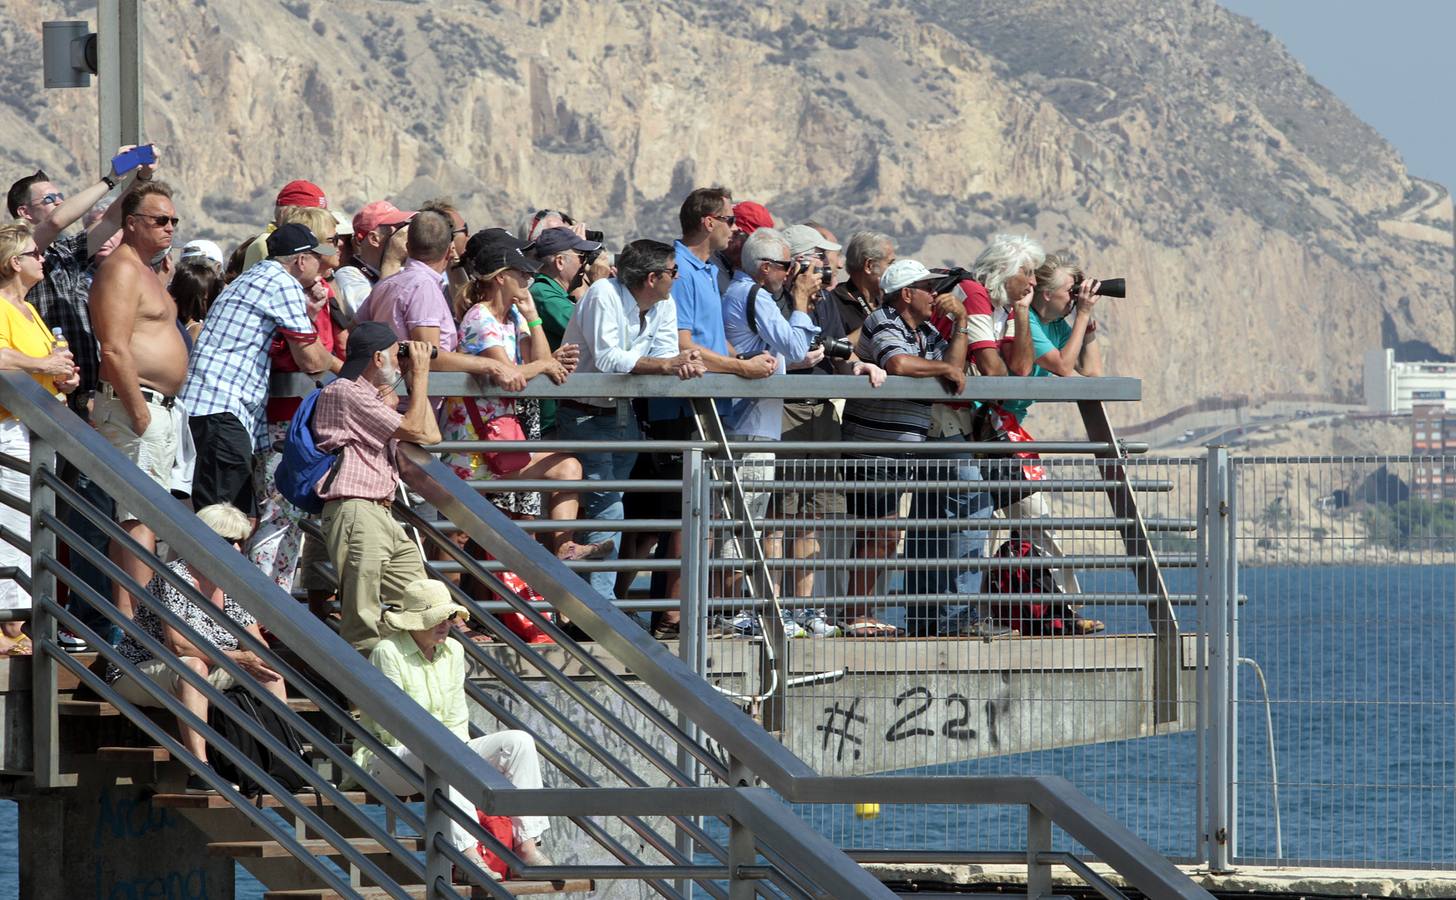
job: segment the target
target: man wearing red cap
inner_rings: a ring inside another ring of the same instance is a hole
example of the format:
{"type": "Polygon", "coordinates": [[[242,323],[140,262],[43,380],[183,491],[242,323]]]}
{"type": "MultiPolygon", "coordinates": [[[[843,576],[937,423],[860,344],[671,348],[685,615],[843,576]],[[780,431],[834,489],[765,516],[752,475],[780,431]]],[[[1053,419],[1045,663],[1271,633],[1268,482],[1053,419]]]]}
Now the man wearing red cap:
{"type": "Polygon", "coordinates": [[[720,293],[725,293],[732,282],[734,272],[740,268],[740,258],[742,247],[746,239],[758,229],[764,227],[773,228],[775,223],[772,214],[762,205],[752,201],[743,201],[733,205],[734,227],[727,247],[714,253],[712,257],[718,268],[717,275],[720,293]]]}
{"type": "Polygon", "coordinates": [[[310,207],[327,209],[329,205],[327,198],[322,189],[311,182],[302,179],[292,181],[281,188],[275,200],[275,207],[273,221],[265,230],[255,237],[245,254],[243,267],[245,271],[268,256],[266,245],[267,237],[280,225],[283,212],[290,207],[310,207]]]}
{"type": "Polygon", "coordinates": [[[333,277],[335,289],[351,312],[357,312],[378,282],[400,270],[407,256],[406,226],[415,215],[414,211],[401,210],[388,201],[380,200],[366,205],[353,218],[354,254],[348,265],[336,270],[333,277]]]}

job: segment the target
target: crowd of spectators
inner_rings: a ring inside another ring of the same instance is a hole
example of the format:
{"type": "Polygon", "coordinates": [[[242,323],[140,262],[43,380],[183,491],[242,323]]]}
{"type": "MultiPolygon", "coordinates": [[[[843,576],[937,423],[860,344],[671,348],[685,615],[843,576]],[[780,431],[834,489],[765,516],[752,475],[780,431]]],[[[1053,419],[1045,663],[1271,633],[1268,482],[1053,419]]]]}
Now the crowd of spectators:
{"type": "MultiPolygon", "coordinates": [[[[447,198],[406,210],[380,198],[347,217],[311,182],[296,179],[279,190],[269,226],[228,253],[210,240],[177,241],[206,227],[177,214],[188,206],[160,179],[154,163],[121,175],[114,171],[69,198],[41,171],[15,181],[6,198],[13,223],[0,230],[0,367],[29,372],[151,478],[195,507],[237,510],[239,548],[284,590],[301,590],[321,617],[336,593],[343,637],[368,654],[389,634],[387,615],[426,574],[419,547],[389,511],[399,489],[396,442],[527,440],[679,440],[698,436],[698,421],[685,401],[654,398],[633,402],[427,396],[429,372],[468,372],[512,393],[539,375],[561,385],[575,373],[667,375],[689,380],[711,372],[747,380],[853,374],[879,388],[888,374],[937,380],[948,393],[943,403],[894,399],[724,399],[716,405],[728,436],[736,441],[911,442],[973,435],[974,404],[952,400],[971,376],[1100,374],[1096,285],[1067,252],[1047,253],[1030,237],[997,234],[958,283],[897,251],[890,235],[861,229],[841,243],[818,222],[787,223],[721,187],[696,188],[681,202],[677,241],[631,240],[614,256],[596,234],[559,210],[536,210],[507,227],[473,230],[447,198]],[[272,483],[281,444],[300,400],[269,395],[270,375],[291,370],[329,380],[312,411],[317,446],[343,460],[319,489],[324,540],[306,539],[300,514],[272,483]],[[316,574],[332,563],[333,581],[316,574]]],[[[743,498],[748,514],[803,520],[803,529],[769,537],[770,553],[803,561],[779,585],[783,596],[807,602],[815,592],[814,560],[824,549],[814,520],[850,515],[867,521],[854,536],[854,556],[968,559],[985,554],[993,503],[976,486],[983,462],[970,452],[937,458],[963,490],[908,492],[874,486],[914,479],[913,457],[898,453],[820,454],[776,454],[741,453],[740,476],[758,485],[743,498]],[[763,490],[786,466],[820,484],[805,490],[763,490]],[[909,517],[955,519],[965,526],[907,533],[895,520],[909,517]]],[[[682,458],[673,453],[480,450],[443,457],[461,478],[503,482],[489,497],[511,516],[552,520],[541,540],[562,560],[621,558],[622,573],[593,571],[590,582],[603,596],[618,596],[633,583],[632,559],[681,557],[681,534],[611,530],[624,517],[679,518],[677,496],[579,488],[572,483],[680,477],[682,458]],[[507,491],[510,479],[561,481],[561,490],[507,491]]],[[[838,608],[801,608],[784,621],[791,634],[871,636],[989,633],[973,610],[946,617],[943,604],[911,603],[905,629],[881,621],[868,599],[838,608]]],[[[921,567],[906,576],[909,595],[966,595],[977,591],[978,570],[921,567]]],[[[157,545],[149,528],[74,470],[64,477],[147,550],[157,545]]],[[[72,523],[141,585],[153,580],[148,564],[79,519],[72,523]]],[[[0,409],[0,453],[26,459],[29,438],[19,421],[0,409]]],[[[124,615],[137,615],[130,591],[77,564],[124,615]]],[[[856,567],[847,586],[850,598],[874,597],[876,568],[856,567]]],[[[119,641],[118,630],[77,598],[76,613],[95,631],[119,641]]],[[[0,653],[28,652],[17,622],[4,624],[0,653]]],[[[648,625],[659,638],[677,634],[678,613],[659,612],[648,625]]],[[[681,597],[678,574],[656,573],[653,596],[681,597]]],[[[1008,511],[1022,518],[1047,514],[1036,494],[1008,511]]],[[[12,579],[0,591],[0,607],[29,603],[12,579]]],[[[23,534],[29,525],[1,506],[0,525],[23,534]]],[[[1055,534],[1035,528],[1037,546],[1059,555],[1055,534]]],[[[0,540],[0,566],[29,563],[0,540]]],[[[745,593],[742,579],[727,575],[714,591],[745,593]]],[[[723,633],[749,633],[753,624],[728,616],[723,633]]],[[[3,488],[24,497],[27,488],[6,470],[3,488]]],[[[1031,404],[1012,400],[1004,408],[1020,421],[1031,404]]],[[[736,540],[727,540],[719,556],[744,555],[736,540]]],[[[1075,574],[1065,570],[1060,585],[1075,593],[1075,574]]]]}

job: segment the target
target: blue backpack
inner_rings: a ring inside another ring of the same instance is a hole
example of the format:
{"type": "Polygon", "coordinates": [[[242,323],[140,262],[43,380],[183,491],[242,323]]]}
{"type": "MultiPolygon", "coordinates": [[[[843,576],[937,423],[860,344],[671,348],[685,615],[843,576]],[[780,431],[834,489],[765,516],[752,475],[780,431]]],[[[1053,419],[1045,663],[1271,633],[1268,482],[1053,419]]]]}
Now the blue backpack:
{"type": "Polygon", "coordinates": [[[308,514],[315,515],[322,512],[324,502],[317,493],[319,482],[327,477],[323,487],[327,490],[338,473],[341,451],[325,452],[317,447],[312,427],[313,411],[321,389],[316,389],[303,398],[290,423],[282,445],[281,458],[275,472],[275,483],[281,495],[296,508],[308,514]]]}

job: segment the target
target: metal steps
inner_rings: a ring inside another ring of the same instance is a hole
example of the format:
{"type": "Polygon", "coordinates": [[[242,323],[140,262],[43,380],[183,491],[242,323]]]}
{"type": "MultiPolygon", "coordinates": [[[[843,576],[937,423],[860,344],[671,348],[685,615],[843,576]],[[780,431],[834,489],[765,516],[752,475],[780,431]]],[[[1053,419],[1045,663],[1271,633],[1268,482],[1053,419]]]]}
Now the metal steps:
{"type": "MultiPolygon", "coordinates": [[[[563,881],[501,881],[500,886],[515,896],[525,896],[590,892],[594,890],[594,881],[583,879],[574,879],[563,881]]],[[[328,890],[301,889],[274,891],[268,891],[263,894],[264,900],[351,900],[352,896],[369,900],[388,900],[392,895],[383,888],[361,887],[355,889],[351,896],[328,890]]],[[[455,888],[461,898],[483,898],[489,896],[483,891],[472,886],[460,885],[455,888]]],[[[422,886],[407,889],[410,897],[428,900],[429,892],[422,886]]]]}

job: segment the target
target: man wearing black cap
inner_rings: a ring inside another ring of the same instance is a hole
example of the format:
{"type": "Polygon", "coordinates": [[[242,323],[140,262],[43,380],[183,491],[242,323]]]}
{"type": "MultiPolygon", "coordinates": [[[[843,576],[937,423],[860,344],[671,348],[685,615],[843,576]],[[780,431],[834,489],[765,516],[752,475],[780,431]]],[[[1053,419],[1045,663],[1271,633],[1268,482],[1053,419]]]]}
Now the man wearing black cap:
{"type": "MultiPolygon", "coordinates": [[[[602,250],[601,242],[586,240],[569,227],[548,228],[537,235],[533,255],[542,267],[534,276],[530,290],[550,348],[555,352],[561,345],[566,328],[576,305],[568,292],[581,270],[588,255],[602,250]]],[[[556,401],[543,401],[541,405],[541,425],[544,434],[554,431],[556,422],[556,401]]]]}
{"type": "Polygon", "coordinates": [[[189,374],[179,396],[189,415],[189,427],[198,452],[193,484],[193,501],[196,508],[219,502],[233,504],[254,519],[257,507],[252,479],[253,455],[268,450],[265,413],[271,367],[268,352],[275,333],[283,337],[300,371],[314,374],[339,368],[338,360],[318,342],[314,323],[319,309],[306,292],[338,262],[335,246],[299,222],[281,226],[266,238],[268,257],[230,283],[210,309],[192,352],[189,374]]]}
{"type": "Polygon", "coordinates": [[[336,380],[323,389],[316,402],[312,424],[318,448],[327,452],[341,451],[340,465],[317,489],[324,503],[323,526],[328,554],[337,571],[342,620],[339,634],[361,652],[368,654],[380,637],[381,604],[399,601],[407,584],[427,577],[419,550],[389,510],[399,482],[395,448],[400,440],[423,444],[438,443],[441,434],[427,393],[431,345],[420,340],[400,344],[389,325],[364,321],[351,330],[346,358],[336,380]],[[409,382],[409,401],[404,415],[397,411],[399,399],[392,389],[401,376],[400,348],[408,350],[401,364],[409,382]]]}

